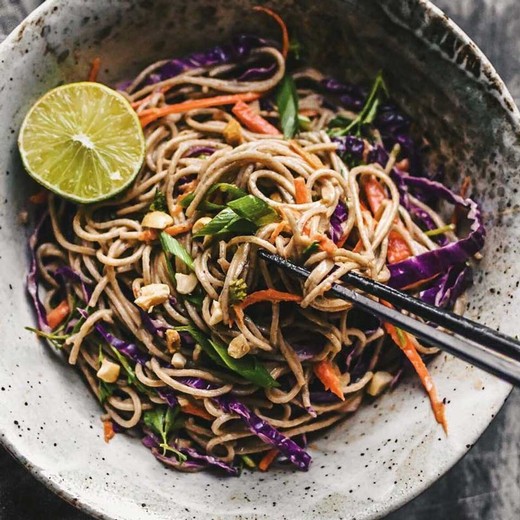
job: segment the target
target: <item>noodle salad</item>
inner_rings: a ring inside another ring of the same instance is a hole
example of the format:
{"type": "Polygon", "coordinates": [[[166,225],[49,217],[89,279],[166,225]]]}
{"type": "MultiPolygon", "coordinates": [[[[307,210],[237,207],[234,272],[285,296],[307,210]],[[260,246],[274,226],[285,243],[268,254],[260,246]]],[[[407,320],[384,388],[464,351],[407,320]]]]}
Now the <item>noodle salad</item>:
{"type": "MultiPolygon", "coordinates": [[[[466,196],[468,181],[455,192],[442,185],[422,156],[427,143],[410,138],[410,121],[391,100],[381,73],[369,88],[341,83],[308,66],[279,16],[265,8],[257,8],[276,19],[282,31],[282,45],[251,35],[238,35],[230,43],[182,58],[152,63],[135,78],[115,87],[144,132],[143,165],[136,168],[136,179],[118,194],[88,205],[46,190],[31,197],[38,221],[29,241],[32,259],[27,285],[38,316],[37,334],[64,353],[69,363],[78,368],[105,411],[102,417],[106,441],[121,431],[134,431],[159,461],[179,471],[215,470],[237,476],[243,466],[265,471],[273,464],[291,464],[304,471],[309,468],[308,436],[326,429],[355,411],[365,399],[371,399],[394,387],[406,370],[414,370],[421,380],[437,422],[447,430],[444,408],[425,364],[438,350],[419,343],[413,336],[352,307],[349,303],[326,294],[350,270],[409,293],[438,306],[463,311],[463,292],[471,282],[471,261],[483,246],[485,232],[478,206],[466,196]],[[295,280],[257,259],[261,248],[304,266],[312,272],[306,281],[295,280]]],[[[95,146],[84,136],[75,144],[91,151],[95,146]]],[[[89,80],[96,81],[100,63],[96,60],[89,80]]],[[[116,153],[125,159],[127,151],[121,144],[116,153]]]]}

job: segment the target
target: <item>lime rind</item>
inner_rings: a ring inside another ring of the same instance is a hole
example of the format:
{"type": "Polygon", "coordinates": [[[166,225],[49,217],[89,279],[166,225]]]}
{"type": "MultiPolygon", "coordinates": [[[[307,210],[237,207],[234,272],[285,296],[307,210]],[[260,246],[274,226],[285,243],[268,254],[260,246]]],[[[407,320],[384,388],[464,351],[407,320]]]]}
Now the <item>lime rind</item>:
{"type": "Polygon", "coordinates": [[[18,143],[23,163],[29,174],[42,185],[61,196],[79,203],[93,203],[112,197],[128,187],[135,179],[144,161],[145,142],[138,116],[123,95],[101,84],[92,82],[80,82],[58,87],[48,92],[34,104],[26,116],[20,131],[18,143]]]}

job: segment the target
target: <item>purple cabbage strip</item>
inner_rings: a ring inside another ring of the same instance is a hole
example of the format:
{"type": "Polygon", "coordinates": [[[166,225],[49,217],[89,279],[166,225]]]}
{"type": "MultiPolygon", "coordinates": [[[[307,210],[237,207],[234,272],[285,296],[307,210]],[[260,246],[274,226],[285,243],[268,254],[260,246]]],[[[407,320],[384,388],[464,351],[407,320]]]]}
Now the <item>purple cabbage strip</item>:
{"type": "Polygon", "coordinates": [[[167,404],[170,408],[174,408],[179,404],[176,396],[173,390],[169,387],[162,387],[158,389],[157,388],[157,393],[161,398],[165,400],[167,404]]]}
{"type": "Polygon", "coordinates": [[[157,319],[153,319],[149,314],[140,308],[139,307],[139,312],[141,317],[141,321],[144,328],[153,335],[156,335],[160,337],[163,337],[165,331],[172,327],[167,326],[161,321],[157,319]]]}
{"type": "Polygon", "coordinates": [[[328,93],[337,96],[343,106],[350,110],[355,111],[361,110],[364,104],[367,94],[366,90],[356,85],[342,83],[332,78],[326,78],[320,81],[320,85],[323,90],[328,93]]]}
{"type": "Polygon", "coordinates": [[[72,282],[81,284],[84,300],[86,304],[89,301],[91,296],[91,292],[87,285],[91,283],[89,279],[84,278],[81,274],[77,272],[68,266],[63,266],[54,271],[54,277],[60,279],[64,282],[68,280],[72,282]]]}
{"type": "Polygon", "coordinates": [[[301,471],[307,471],[312,460],[310,455],[301,448],[291,439],[285,436],[265,421],[252,412],[244,405],[232,397],[226,396],[216,398],[222,409],[229,413],[235,413],[241,417],[251,432],[258,436],[262,441],[275,447],[288,458],[290,462],[297,466],[301,471]]]}
{"type": "Polygon", "coordinates": [[[168,465],[178,468],[191,468],[191,467],[199,469],[207,467],[214,467],[222,470],[231,476],[238,476],[240,472],[239,468],[231,465],[213,456],[202,454],[193,448],[179,447],[173,445],[171,446],[191,459],[183,462],[179,462],[173,457],[162,456],[158,450],[160,443],[156,436],[152,432],[147,432],[147,435],[142,439],[142,443],[151,450],[156,458],[168,465]]]}
{"type": "MultiPolygon", "coordinates": [[[[138,347],[134,344],[120,339],[109,332],[106,329],[99,321],[94,326],[96,330],[105,340],[109,344],[119,351],[122,354],[136,363],[143,365],[149,360],[149,356],[138,349],[138,347]]],[[[86,312],[82,310],[79,310],[80,314],[86,317],[86,312]]]]}
{"type": "Polygon", "coordinates": [[[251,35],[238,35],[232,39],[231,43],[227,45],[217,46],[203,52],[197,52],[182,58],[177,58],[170,60],[151,73],[145,81],[144,85],[151,85],[174,77],[188,70],[202,67],[206,67],[224,64],[244,59],[250,55],[252,49],[265,45],[266,41],[258,37],[251,35]]]}
{"type": "Polygon", "coordinates": [[[470,273],[470,268],[463,264],[456,264],[450,268],[434,282],[432,286],[420,293],[419,297],[427,303],[442,308],[447,307],[451,308],[457,299],[463,292],[469,283],[470,273]]]}
{"type": "Polygon", "coordinates": [[[482,249],[484,245],[485,231],[480,210],[477,204],[470,199],[465,199],[457,195],[440,183],[424,178],[414,177],[402,174],[402,179],[408,187],[424,190],[431,195],[445,200],[450,203],[469,209],[467,217],[472,223],[467,237],[433,250],[388,266],[391,274],[389,285],[395,288],[403,288],[407,286],[432,277],[440,273],[448,271],[454,264],[461,264],[482,249]]]}
{"type": "MultiPolygon", "coordinates": [[[[276,448],[282,453],[295,465],[301,470],[308,471],[311,460],[311,456],[302,449],[292,440],[281,433],[248,409],[247,407],[231,396],[223,396],[213,398],[226,413],[235,413],[241,417],[248,427],[250,431],[256,435],[264,442],[271,445],[276,448]]],[[[191,378],[180,378],[179,381],[188,386],[199,389],[211,390],[215,386],[199,378],[189,377],[191,378]]]]}
{"type": "Polygon", "coordinates": [[[362,158],[365,146],[365,144],[362,138],[351,135],[345,135],[347,136],[335,137],[332,138],[332,142],[337,144],[338,146],[336,151],[338,155],[350,154],[352,156],[359,159],[362,158]]]}
{"type": "Polygon", "coordinates": [[[38,327],[42,332],[49,333],[52,331],[47,322],[46,313],[43,305],[39,297],[38,292],[39,287],[38,272],[36,257],[36,249],[40,232],[49,214],[47,209],[43,214],[37,223],[28,241],[30,254],[30,267],[26,279],[27,290],[32,300],[35,311],[37,315],[38,327]]]}
{"type": "Polygon", "coordinates": [[[250,67],[237,78],[237,81],[260,81],[268,78],[272,76],[276,69],[277,65],[276,63],[272,63],[265,66],[258,66],[250,67]]]}
{"type": "Polygon", "coordinates": [[[188,153],[184,156],[187,158],[195,157],[201,155],[205,154],[206,155],[211,155],[215,152],[215,148],[209,146],[205,146],[199,145],[201,146],[194,146],[188,150],[188,153]]]}
{"type": "Polygon", "coordinates": [[[342,201],[339,201],[330,219],[329,235],[332,241],[336,244],[340,241],[343,236],[343,229],[342,224],[347,220],[348,216],[348,212],[346,204],[342,201]]]}

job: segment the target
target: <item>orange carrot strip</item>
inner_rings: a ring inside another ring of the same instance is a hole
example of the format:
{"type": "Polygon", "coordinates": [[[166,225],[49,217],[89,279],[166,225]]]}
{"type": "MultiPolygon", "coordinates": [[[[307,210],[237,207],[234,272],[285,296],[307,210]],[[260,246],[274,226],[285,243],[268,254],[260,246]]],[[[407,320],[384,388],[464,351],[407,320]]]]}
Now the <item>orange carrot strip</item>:
{"type": "Polygon", "coordinates": [[[180,191],[185,194],[188,194],[193,192],[198,184],[198,179],[195,179],[180,186],[179,187],[179,191],[180,191]]]}
{"type": "Polygon", "coordinates": [[[319,234],[321,235],[315,235],[311,238],[316,241],[317,241],[319,246],[322,251],[326,252],[331,255],[336,251],[338,247],[336,245],[332,240],[324,235],[319,234]]]}
{"type": "Polygon", "coordinates": [[[342,400],[345,400],[338,374],[338,368],[331,361],[323,360],[313,366],[314,373],[323,384],[326,390],[329,390],[342,400]]]}
{"type": "Polygon", "coordinates": [[[31,195],[28,200],[32,204],[38,205],[46,203],[48,200],[48,191],[46,190],[41,190],[35,194],[31,195]]]}
{"type": "MultiPolygon", "coordinates": [[[[403,344],[395,326],[388,323],[384,323],[384,328],[391,337],[394,342],[401,349],[413,366],[419,377],[429,397],[434,415],[437,422],[440,423],[447,434],[447,425],[444,406],[443,402],[439,400],[435,386],[427,368],[416,348],[417,340],[407,332],[403,331],[403,336],[406,340],[403,344]]],[[[387,306],[392,307],[388,302],[380,301],[387,306]]]]}
{"type": "Polygon", "coordinates": [[[461,197],[465,198],[467,197],[467,193],[471,185],[471,178],[468,176],[466,176],[463,181],[460,189],[460,193],[461,197]]]}
{"type": "Polygon", "coordinates": [[[251,305],[261,302],[267,301],[272,302],[277,302],[288,301],[299,302],[302,300],[302,296],[290,293],[280,291],[273,289],[267,289],[254,292],[248,295],[241,303],[238,307],[242,310],[244,310],[251,305]]]}
{"type": "Polygon", "coordinates": [[[96,82],[99,73],[101,62],[100,58],[98,57],[97,57],[92,60],[91,67],[88,78],[88,81],[92,82],[96,82]]]}
{"type": "Polygon", "coordinates": [[[408,158],[405,158],[395,164],[395,166],[398,170],[405,171],[409,171],[409,166],[410,166],[408,158]]]}
{"type": "Polygon", "coordinates": [[[180,214],[183,210],[182,205],[181,207],[178,203],[174,208],[172,212],[171,211],[171,216],[175,216],[180,214]]]}
{"type": "Polygon", "coordinates": [[[111,439],[115,436],[115,430],[114,432],[112,421],[108,420],[103,421],[104,442],[109,443],[111,439]]]}
{"type": "Polygon", "coordinates": [[[70,312],[70,308],[68,303],[66,299],[65,299],[56,307],[49,312],[47,316],[47,321],[49,326],[54,329],[63,322],[70,312]]]}
{"type": "Polygon", "coordinates": [[[388,198],[382,185],[376,178],[370,178],[365,181],[364,186],[365,192],[370,209],[373,215],[377,213],[384,200],[388,198]]]}
{"type": "Polygon", "coordinates": [[[282,33],[282,56],[286,59],[289,49],[289,38],[288,31],[286,25],[281,17],[277,13],[270,9],[266,7],[262,6],[255,6],[252,10],[260,11],[264,12],[273,18],[277,22],[281,29],[282,33]]]}
{"type": "Polygon", "coordinates": [[[281,135],[280,131],[254,110],[251,106],[247,105],[244,101],[240,100],[232,107],[232,112],[241,123],[247,128],[253,132],[270,135],[281,135]]]}
{"type": "Polygon", "coordinates": [[[387,256],[388,263],[391,264],[404,260],[410,257],[412,253],[407,242],[403,238],[397,231],[392,230],[389,234],[387,256]]]}
{"type": "Polygon", "coordinates": [[[310,202],[310,193],[306,185],[305,178],[299,177],[294,179],[295,195],[295,202],[298,204],[304,204],[310,202]]]}
{"type": "Polygon", "coordinates": [[[165,230],[163,231],[171,236],[177,236],[177,235],[185,233],[191,230],[193,224],[191,223],[182,223],[184,224],[179,224],[170,226],[164,229],[165,230]]]}
{"type": "Polygon", "coordinates": [[[259,470],[264,472],[267,471],[272,464],[276,458],[280,450],[276,449],[271,449],[265,454],[261,460],[258,465],[259,470]]]}
{"type": "Polygon", "coordinates": [[[363,243],[361,239],[359,239],[355,246],[353,250],[353,252],[358,253],[363,249],[363,243]]]}
{"type": "Polygon", "coordinates": [[[269,238],[269,242],[274,243],[276,239],[284,229],[287,223],[286,221],[282,221],[277,224],[277,225],[269,238]]]}
{"type": "Polygon", "coordinates": [[[132,108],[137,109],[152,98],[152,96],[159,92],[164,93],[171,88],[171,85],[166,85],[155,90],[150,94],[141,99],[138,100],[131,103],[132,108]]]}
{"type": "Polygon", "coordinates": [[[159,108],[152,108],[144,110],[139,114],[140,120],[143,127],[160,118],[170,114],[183,113],[194,109],[203,108],[234,104],[240,101],[253,101],[260,97],[260,93],[251,92],[246,93],[231,94],[212,97],[208,98],[192,99],[182,102],[170,105],[165,105],[159,108]]]}
{"type": "Polygon", "coordinates": [[[140,234],[139,239],[144,242],[150,242],[156,240],[158,237],[158,232],[154,229],[144,229],[140,234]]]}
{"type": "Polygon", "coordinates": [[[206,410],[194,405],[190,403],[183,405],[181,409],[185,413],[191,415],[200,417],[204,419],[210,420],[214,417],[210,415],[206,410]]]}

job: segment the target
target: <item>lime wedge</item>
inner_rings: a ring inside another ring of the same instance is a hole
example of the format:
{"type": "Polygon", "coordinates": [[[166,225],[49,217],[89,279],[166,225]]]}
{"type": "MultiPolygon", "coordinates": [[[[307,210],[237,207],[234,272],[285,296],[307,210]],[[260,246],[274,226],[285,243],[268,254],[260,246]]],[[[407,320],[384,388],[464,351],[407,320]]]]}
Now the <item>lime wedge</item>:
{"type": "Polygon", "coordinates": [[[101,84],[93,82],[79,82],[58,87],[50,91],[37,101],[27,114],[21,127],[18,142],[23,163],[29,174],[45,187],[59,195],[79,203],[92,203],[109,198],[127,187],[135,178],[144,160],[145,144],[142,129],[137,115],[128,102],[121,94],[101,84]]]}

